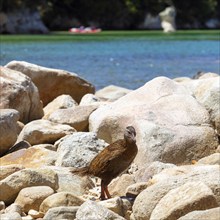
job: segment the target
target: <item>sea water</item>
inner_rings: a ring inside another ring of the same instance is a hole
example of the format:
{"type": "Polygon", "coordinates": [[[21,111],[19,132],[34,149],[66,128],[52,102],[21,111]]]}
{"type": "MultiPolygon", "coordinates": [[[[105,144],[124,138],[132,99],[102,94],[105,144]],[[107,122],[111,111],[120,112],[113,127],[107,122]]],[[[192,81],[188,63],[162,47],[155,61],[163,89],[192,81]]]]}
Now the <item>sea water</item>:
{"type": "Polygon", "coordinates": [[[165,40],[138,38],[126,38],[115,40],[93,41],[77,41],[25,42],[13,42],[15,43],[5,42],[1,43],[0,60],[0,65],[4,65],[13,60],[25,61],[47,67],[65,70],[76,73],[81,77],[92,83],[98,89],[102,88],[109,85],[115,85],[131,89],[135,89],[141,86],[150,80],[158,76],[166,76],[170,78],[183,77],[193,77],[198,71],[219,73],[220,69],[219,58],[219,41],[213,40],[165,40]]]}

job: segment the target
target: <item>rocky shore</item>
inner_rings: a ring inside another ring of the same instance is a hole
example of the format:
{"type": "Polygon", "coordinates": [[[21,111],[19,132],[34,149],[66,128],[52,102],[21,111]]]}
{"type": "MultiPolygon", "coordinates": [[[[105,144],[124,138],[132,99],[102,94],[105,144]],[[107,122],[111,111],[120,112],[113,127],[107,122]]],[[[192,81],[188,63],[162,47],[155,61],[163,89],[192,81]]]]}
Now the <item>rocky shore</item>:
{"type": "Polygon", "coordinates": [[[213,73],[205,73],[195,79],[185,78],[170,79],[166,77],[158,77],[148,82],[141,87],[133,91],[112,85],[97,91],[93,85],[76,74],[61,70],[51,69],[20,61],[13,61],[1,67],[0,76],[0,213],[0,219],[27,220],[36,219],[40,220],[61,219],[91,220],[96,219],[159,220],[220,219],[220,75],[213,73]],[[99,201],[100,189],[100,179],[93,177],[81,177],[70,173],[71,168],[86,166],[94,156],[110,143],[122,137],[124,128],[129,125],[135,126],[137,134],[138,153],[133,163],[129,169],[110,183],[109,188],[112,198],[104,201],[99,201]]]}

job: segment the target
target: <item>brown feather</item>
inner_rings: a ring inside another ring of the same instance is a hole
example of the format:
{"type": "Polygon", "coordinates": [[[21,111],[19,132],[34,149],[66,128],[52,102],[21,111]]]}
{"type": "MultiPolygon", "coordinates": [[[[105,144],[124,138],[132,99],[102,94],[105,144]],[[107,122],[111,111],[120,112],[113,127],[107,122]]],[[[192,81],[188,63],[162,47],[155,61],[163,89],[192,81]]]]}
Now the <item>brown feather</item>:
{"type": "Polygon", "coordinates": [[[76,174],[81,176],[88,175],[96,176],[102,179],[102,189],[101,198],[105,198],[103,192],[105,192],[109,198],[109,194],[107,189],[107,185],[122,172],[127,169],[134,159],[138,151],[135,138],[136,134],[135,130],[131,125],[125,129],[124,139],[121,139],[109,145],[105,148],[98,154],[94,158],[87,167],[79,168],[72,171],[73,174],[76,174]]]}
{"type": "Polygon", "coordinates": [[[79,168],[75,168],[70,171],[72,173],[80,176],[84,176],[89,175],[89,167],[83,167],[79,168]]]}

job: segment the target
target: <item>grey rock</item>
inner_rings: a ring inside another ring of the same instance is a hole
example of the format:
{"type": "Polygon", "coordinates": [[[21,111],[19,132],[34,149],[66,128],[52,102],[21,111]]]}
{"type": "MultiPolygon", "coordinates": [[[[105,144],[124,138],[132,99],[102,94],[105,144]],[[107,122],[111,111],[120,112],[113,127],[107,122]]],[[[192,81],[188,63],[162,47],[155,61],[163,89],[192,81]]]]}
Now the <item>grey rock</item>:
{"type": "Polygon", "coordinates": [[[4,201],[7,205],[12,203],[16,198],[21,189],[28,187],[35,186],[40,186],[44,185],[45,186],[49,186],[55,190],[58,188],[58,179],[56,173],[50,169],[42,168],[40,169],[24,169],[16,172],[12,174],[4,179],[0,181],[0,192],[4,192],[5,193],[0,193],[0,201],[4,201]]]}
{"type": "Polygon", "coordinates": [[[78,131],[88,131],[89,123],[89,117],[94,110],[98,108],[97,107],[96,105],[90,105],[86,106],[77,106],[72,108],[64,109],[60,109],[53,112],[48,118],[48,120],[61,124],[65,124],[70,126],[77,130],[78,131]]]}
{"type": "Polygon", "coordinates": [[[26,75],[30,77],[34,83],[38,88],[41,100],[43,101],[44,106],[46,105],[60,95],[66,94],[71,96],[75,101],[79,103],[81,99],[85,94],[90,93],[94,93],[95,89],[93,85],[85,80],[79,77],[77,74],[62,70],[43,67],[37,65],[22,61],[12,61],[6,65],[6,67],[19,71],[26,75]]]}
{"type": "Polygon", "coordinates": [[[1,214],[0,215],[0,219],[3,220],[22,220],[22,218],[20,214],[16,212],[11,213],[1,214]]]}
{"type": "Polygon", "coordinates": [[[184,215],[192,211],[197,210],[202,210],[217,207],[218,205],[214,195],[212,191],[208,186],[203,183],[199,181],[195,182],[188,182],[177,188],[169,191],[159,202],[154,209],[151,215],[150,220],[158,219],[165,220],[175,220],[184,215]]]}
{"type": "Polygon", "coordinates": [[[44,117],[42,118],[47,119],[48,119],[49,115],[53,112],[59,109],[66,109],[71,108],[78,105],[78,103],[69,95],[64,95],[66,94],[62,95],[61,95],[56,98],[51,102],[47,104],[44,108],[44,117]]]}
{"type": "Polygon", "coordinates": [[[46,120],[39,119],[41,120],[36,120],[29,123],[25,125],[18,137],[17,142],[24,140],[28,141],[31,145],[34,145],[48,143],[53,143],[64,136],[72,133],[76,131],[75,129],[67,125],[63,125],[46,120]]]}
{"type": "Polygon", "coordinates": [[[76,196],[72,193],[66,192],[60,192],[49,196],[41,203],[39,211],[45,213],[51,208],[55,207],[66,206],[81,206],[79,205],[83,204],[84,200],[76,196]]]}
{"type": "Polygon", "coordinates": [[[204,210],[194,211],[187,214],[179,218],[178,220],[191,220],[189,219],[194,220],[192,219],[198,220],[196,219],[201,220],[219,220],[220,218],[220,207],[216,207],[218,208],[207,209],[209,210],[204,210]]]}
{"type": "Polygon", "coordinates": [[[69,135],[56,142],[55,145],[58,146],[58,157],[56,162],[56,166],[76,167],[80,167],[88,165],[89,162],[95,157],[97,153],[101,151],[107,144],[105,141],[98,139],[95,133],[91,132],[78,132],[71,135],[69,135]]]}
{"type": "Polygon", "coordinates": [[[76,218],[76,212],[77,212],[79,208],[78,206],[74,206],[70,207],[61,206],[59,207],[50,208],[45,215],[43,219],[46,220],[50,220],[54,219],[59,220],[72,220],[76,218]]]}
{"type": "Polygon", "coordinates": [[[154,176],[151,181],[152,185],[140,193],[136,198],[134,204],[132,208],[135,219],[140,220],[145,220],[150,219],[151,214],[154,209],[158,203],[169,191],[178,187],[188,182],[196,181],[200,181],[207,185],[210,189],[211,188],[215,196],[217,202],[220,204],[220,196],[219,192],[220,188],[219,176],[215,174],[219,172],[219,165],[203,165],[198,166],[192,165],[187,166],[183,166],[165,169],[160,173],[154,176]]]}
{"type": "Polygon", "coordinates": [[[1,97],[0,108],[7,108],[16,109],[20,114],[19,120],[24,123],[37,119],[42,118],[43,114],[43,108],[42,104],[40,100],[38,89],[29,77],[25,75],[18,71],[13,70],[5,67],[0,67],[0,85],[1,97]]]}
{"type": "Polygon", "coordinates": [[[0,141],[1,145],[0,150],[0,156],[1,156],[7,152],[14,144],[16,142],[17,136],[17,126],[18,128],[17,122],[19,119],[19,113],[17,110],[11,109],[0,109],[0,131],[1,129],[0,141]]]}
{"type": "Polygon", "coordinates": [[[100,220],[110,220],[108,219],[115,220],[124,220],[126,219],[122,217],[110,210],[109,210],[103,206],[100,205],[95,202],[94,202],[90,200],[87,201],[81,205],[76,214],[76,220],[95,220],[93,219],[100,220]]]}

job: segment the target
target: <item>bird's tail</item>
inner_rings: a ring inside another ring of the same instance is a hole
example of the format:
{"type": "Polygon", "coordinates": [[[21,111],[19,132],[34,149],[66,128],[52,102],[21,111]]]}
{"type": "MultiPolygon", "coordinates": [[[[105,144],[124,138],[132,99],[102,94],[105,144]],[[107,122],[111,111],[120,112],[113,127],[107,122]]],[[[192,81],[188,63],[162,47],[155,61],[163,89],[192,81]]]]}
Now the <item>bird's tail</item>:
{"type": "Polygon", "coordinates": [[[84,176],[89,175],[89,167],[82,167],[80,168],[75,168],[70,171],[73,175],[74,174],[81,176],[84,176]]]}

